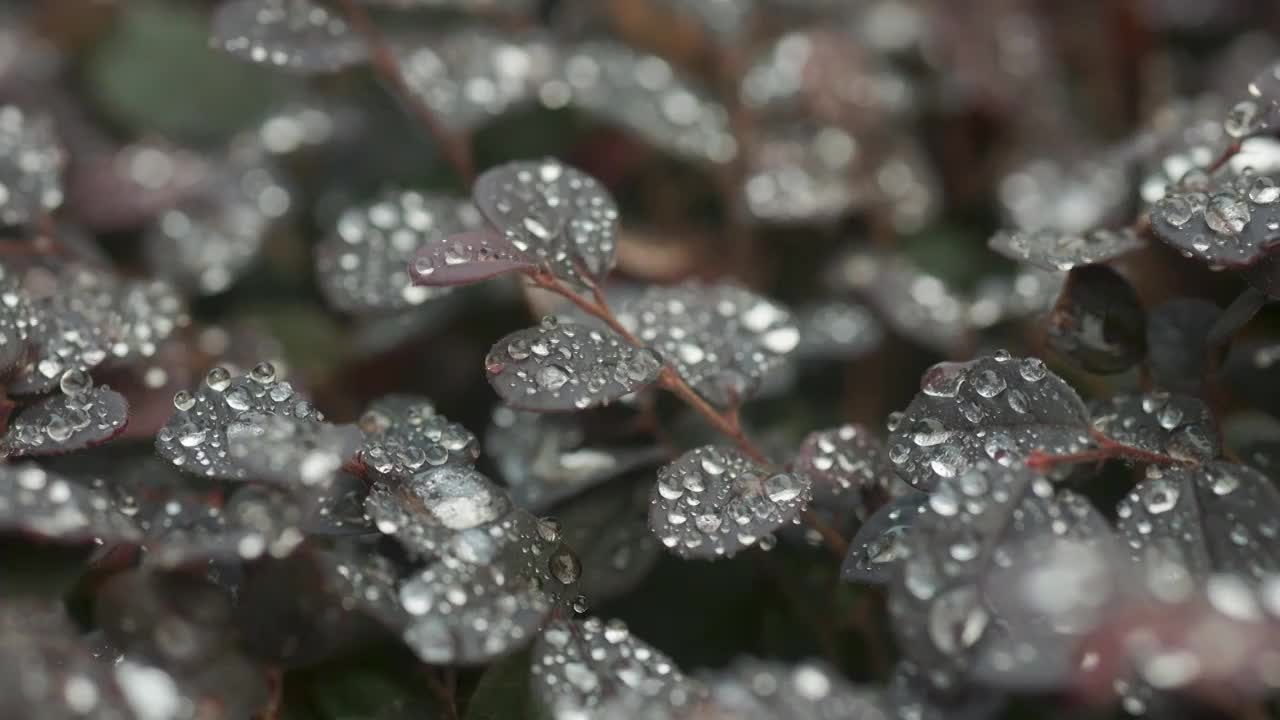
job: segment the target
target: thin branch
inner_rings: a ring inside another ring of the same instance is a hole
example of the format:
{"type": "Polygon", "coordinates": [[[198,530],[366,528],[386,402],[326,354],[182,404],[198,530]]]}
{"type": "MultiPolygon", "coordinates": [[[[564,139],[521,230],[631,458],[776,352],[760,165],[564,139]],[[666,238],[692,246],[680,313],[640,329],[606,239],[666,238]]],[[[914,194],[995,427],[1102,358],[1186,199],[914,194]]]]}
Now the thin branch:
{"type": "MultiPolygon", "coordinates": [[[[725,411],[718,410],[704,399],[671,367],[662,367],[657,384],[681,400],[723,435],[732,440],[744,454],[759,463],[769,464],[768,458],[751,440],[742,429],[736,407],[725,411]]],[[[530,272],[526,275],[535,285],[565,298],[588,314],[602,321],[634,347],[643,348],[648,346],[621,324],[609,306],[604,293],[596,283],[587,279],[586,286],[594,299],[584,297],[565,282],[545,271],[530,272]]],[[[838,532],[826,525],[812,513],[806,512],[801,515],[802,520],[822,537],[824,542],[837,557],[844,558],[848,545],[838,532]]]]}
{"type": "Polygon", "coordinates": [[[476,176],[470,143],[448,128],[431,109],[410,88],[404,78],[400,64],[387,41],[358,0],[337,0],[353,29],[364,39],[369,48],[371,61],[375,69],[392,91],[409,109],[426,130],[468,189],[474,183],[476,176]]]}

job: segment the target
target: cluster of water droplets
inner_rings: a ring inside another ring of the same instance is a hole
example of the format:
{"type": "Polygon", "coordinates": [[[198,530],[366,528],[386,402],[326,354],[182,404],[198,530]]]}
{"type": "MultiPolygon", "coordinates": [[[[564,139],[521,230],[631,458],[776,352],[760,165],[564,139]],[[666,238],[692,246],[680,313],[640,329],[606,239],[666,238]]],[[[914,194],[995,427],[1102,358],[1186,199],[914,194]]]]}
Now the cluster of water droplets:
{"type": "Polygon", "coordinates": [[[1214,460],[1201,466],[1169,467],[1148,466],[1145,477],[1117,507],[1117,528],[1130,547],[1136,561],[1144,564],[1147,577],[1158,581],[1157,594],[1181,598],[1211,572],[1231,572],[1255,579],[1277,572],[1280,562],[1276,539],[1280,531],[1280,493],[1266,477],[1252,468],[1214,460]]]}
{"type": "Polygon", "coordinates": [[[560,619],[549,623],[534,646],[530,669],[534,696],[555,720],[589,716],[597,706],[615,700],[618,696],[633,693],[654,698],[670,692],[674,686],[685,682],[683,674],[667,656],[635,636],[622,621],[590,617],[582,620],[560,619]]]}
{"type": "Polygon", "coordinates": [[[66,155],[54,132],[53,124],[50,118],[28,112],[14,105],[0,105],[0,225],[15,225],[33,222],[40,216],[60,206],[63,201],[62,173],[66,160],[66,155]]]}
{"type": "Polygon", "coordinates": [[[519,161],[492,168],[480,176],[473,189],[473,199],[483,215],[519,253],[536,259],[559,277],[572,281],[584,281],[602,278],[614,266],[619,214],[613,198],[599,182],[587,174],[551,158],[538,161],[519,161]]]}
{"type": "Polygon", "coordinates": [[[688,283],[671,287],[650,287],[638,296],[623,302],[616,313],[619,323],[654,350],[687,382],[712,403],[723,406],[747,399],[759,386],[765,375],[779,366],[800,345],[800,334],[790,310],[777,303],[733,284],[708,285],[688,283]]]}
{"type": "Polygon", "coordinates": [[[755,218],[772,223],[816,223],[838,219],[866,201],[870,193],[862,180],[865,173],[861,168],[868,160],[862,156],[867,152],[845,129],[834,126],[791,125],[772,129],[751,147],[748,174],[744,181],[743,192],[747,207],[755,218]]]}
{"type": "Polygon", "coordinates": [[[1149,454],[1167,457],[1181,462],[1202,462],[1218,456],[1220,448],[1213,415],[1207,406],[1197,398],[1160,391],[1156,391],[1140,395],[1117,395],[1104,402],[1095,404],[1091,409],[1093,430],[1105,436],[1111,441],[1149,454]]]}
{"type": "Polygon", "coordinates": [[[128,405],[122,396],[105,386],[95,387],[87,373],[77,369],[64,371],[59,381],[60,393],[41,400],[21,410],[11,419],[3,440],[5,452],[11,455],[38,455],[60,453],[102,443],[122,432],[128,419],[128,405]]]}
{"type": "Polygon", "coordinates": [[[555,316],[545,316],[537,327],[515,332],[496,343],[486,358],[489,382],[506,403],[514,407],[532,410],[581,410],[610,403],[654,382],[663,368],[662,358],[652,349],[634,347],[608,328],[559,321],[555,316]]]}
{"type": "Polygon", "coordinates": [[[1127,228],[1118,230],[1102,229],[1079,233],[1072,233],[1046,228],[1032,231],[1002,231],[993,236],[989,243],[991,249],[1016,261],[1026,262],[1046,270],[1066,272],[1080,265],[1104,263],[1144,247],[1145,243],[1134,230],[1127,228]]]}
{"type": "Polygon", "coordinates": [[[478,441],[470,431],[440,414],[428,400],[417,396],[393,394],[375,400],[360,417],[357,424],[365,438],[359,460],[378,477],[392,476],[406,477],[425,470],[445,465],[473,465],[479,454],[478,441]]]}
{"type": "Polygon", "coordinates": [[[361,448],[363,437],[358,429],[351,425],[333,425],[316,420],[264,413],[250,422],[238,422],[229,426],[227,434],[229,452],[233,462],[243,468],[250,477],[290,488],[306,488],[310,490],[321,490],[331,485],[344,464],[352,462],[361,448]]]}
{"type": "Polygon", "coordinates": [[[916,519],[928,509],[928,498],[921,493],[913,493],[897,498],[881,507],[863,523],[850,541],[849,550],[841,566],[841,579],[847,582],[857,582],[881,584],[889,582],[896,566],[908,556],[910,552],[907,537],[916,519]]]}
{"type": "Polygon", "coordinates": [[[788,523],[795,522],[811,498],[811,480],[802,473],[772,470],[759,465],[731,447],[705,446],[690,451],[660,470],[652,493],[649,517],[650,527],[665,547],[681,557],[713,558],[727,556],[758,543],[771,547],[774,541],[771,534],[788,523]]]}
{"type": "Polygon", "coordinates": [[[485,437],[485,451],[492,458],[516,503],[533,511],[542,511],[563,500],[661,457],[661,450],[651,446],[604,446],[586,445],[584,421],[578,415],[523,412],[499,405],[493,412],[492,421],[485,437]]]}
{"type": "Polygon", "coordinates": [[[1271,175],[1255,173],[1247,169],[1238,172],[1226,167],[1213,176],[1198,168],[1191,168],[1154,207],[1151,213],[1153,229],[1161,239],[1189,257],[1196,257],[1214,266],[1243,266],[1258,261],[1280,237],[1280,186],[1271,175]]]}
{"type": "Polygon", "coordinates": [[[271,226],[290,210],[293,198],[276,169],[266,162],[265,152],[255,143],[242,138],[235,141],[228,157],[219,160],[213,177],[203,184],[199,192],[166,210],[150,225],[143,238],[144,256],[154,275],[168,279],[179,287],[199,295],[212,295],[226,292],[259,255],[271,226]]]}
{"type": "Polygon", "coordinates": [[[348,25],[345,19],[325,5],[311,0],[225,0],[218,8],[212,19],[210,44],[236,57],[252,62],[304,73],[321,73],[337,71],[364,61],[368,55],[367,45],[348,25]]]}
{"type": "Polygon", "coordinates": [[[535,103],[549,109],[563,108],[568,99],[568,89],[561,77],[560,49],[544,37],[534,34],[503,34],[481,27],[468,27],[455,32],[442,33],[438,36],[392,41],[407,86],[449,127],[461,131],[474,130],[502,114],[535,103]]]}
{"type": "Polygon", "coordinates": [[[106,495],[90,487],[77,484],[68,479],[30,463],[11,463],[0,466],[0,524],[6,532],[27,533],[46,540],[88,544],[98,540],[105,542],[136,542],[142,535],[130,519],[115,508],[106,495]]]}
{"type": "Polygon", "coordinates": [[[1026,560],[1018,555],[1039,538],[1092,536],[1108,526],[1084,499],[1065,494],[1056,497],[1049,481],[1022,468],[1008,468],[982,461],[963,474],[943,480],[926,500],[927,509],[916,517],[906,540],[906,558],[898,563],[890,587],[889,608],[903,654],[926,670],[925,680],[936,689],[949,692],[978,670],[1003,672],[1024,664],[1047,662],[1057,665],[1071,645],[1051,642],[1051,633],[1045,633],[1042,618],[1004,611],[998,600],[1011,569],[1026,560]]]}
{"type": "Polygon", "coordinates": [[[1240,140],[1272,130],[1280,123],[1280,62],[1262,70],[1247,86],[1247,96],[1231,107],[1222,123],[1226,133],[1233,138],[1240,140]]]}
{"type": "Polygon", "coordinates": [[[323,417],[308,400],[296,393],[290,383],[278,378],[275,366],[268,362],[260,362],[246,375],[234,377],[226,367],[216,366],[207,373],[201,385],[193,391],[178,391],[173,398],[174,414],[156,435],[156,450],[161,457],[187,472],[212,478],[229,479],[245,479],[248,474],[228,452],[228,434],[255,433],[255,427],[264,415],[281,415],[302,420],[322,421],[323,417]]]}
{"type": "Polygon", "coordinates": [[[977,462],[987,461],[1006,466],[1016,465],[1033,450],[1055,455],[1071,454],[1088,447],[1088,413],[1078,395],[1065,381],[1053,374],[1037,358],[1015,358],[1002,349],[990,356],[965,363],[941,363],[928,370],[921,381],[921,391],[904,412],[891,415],[889,422],[888,454],[901,478],[927,492],[941,479],[956,477],[977,462]]]}
{"type": "MultiPolygon", "coordinates": [[[[1080,252],[1079,243],[1089,249],[1088,231],[1124,219],[1126,192],[1129,180],[1124,153],[1111,150],[1096,156],[1091,154],[1065,163],[1046,158],[1036,158],[1002,178],[997,189],[998,198],[1005,214],[1015,229],[1009,235],[1024,238],[1032,250],[1037,247],[1052,250],[1059,241],[1073,245],[1061,260],[1067,260],[1080,252]]],[[[1025,251],[1019,251],[1017,259],[1022,259],[1025,251]]]]}
{"type": "Polygon", "coordinates": [[[351,313],[382,312],[416,306],[446,291],[413,284],[411,271],[420,250],[430,244],[450,243],[449,236],[480,227],[480,215],[469,202],[440,194],[411,191],[396,191],[386,193],[367,204],[350,207],[342,212],[333,231],[316,249],[316,272],[322,290],[334,308],[351,313]]]}

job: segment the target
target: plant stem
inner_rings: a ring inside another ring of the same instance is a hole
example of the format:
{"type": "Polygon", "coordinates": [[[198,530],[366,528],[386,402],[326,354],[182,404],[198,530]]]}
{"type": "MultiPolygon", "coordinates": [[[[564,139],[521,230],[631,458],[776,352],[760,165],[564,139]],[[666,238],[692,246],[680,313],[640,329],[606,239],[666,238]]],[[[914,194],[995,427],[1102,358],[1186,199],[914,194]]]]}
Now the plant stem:
{"type": "MultiPolygon", "coordinates": [[[[702,417],[720,433],[734,442],[743,453],[758,463],[770,464],[768,459],[743,431],[736,407],[721,412],[700,395],[671,367],[663,367],[658,376],[657,384],[678,398],[702,417]]],[[[597,283],[587,280],[586,285],[592,299],[583,296],[565,282],[547,272],[539,271],[526,274],[536,286],[562,296],[590,315],[602,321],[634,347],[643,348],[648,346],[622,325],[610,307],[604,293],[597,283]]],[[[848,545],[841,535],[808,510],[801,513],[801,519],[821,536],[828,547],[838,557],[843,558],[847,552],[848,545]]]]}
{"type": "Polygon", "coordinates": [[[466,187],[470,188],[476,177],[471,148],[468,140],[451,131],[424,102],[414,93],[405,80],[399,62],[391,48],[359,0],[337,0],[353,29],[364,39],[369,48],[371,64],[394,94],[407,106],[418,121],[423,126],[466,187]]]}

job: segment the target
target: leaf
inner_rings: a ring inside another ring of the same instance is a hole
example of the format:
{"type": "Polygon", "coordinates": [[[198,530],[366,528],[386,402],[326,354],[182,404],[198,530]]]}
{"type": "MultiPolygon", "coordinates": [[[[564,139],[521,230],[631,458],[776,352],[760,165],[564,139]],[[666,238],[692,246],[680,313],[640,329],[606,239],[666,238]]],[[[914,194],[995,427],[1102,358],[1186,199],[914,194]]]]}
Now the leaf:
{"type": "Polygon", "coordinates": [[[650,532],[647,521],[650,495],[649,476],[641,471],[624,478],[619,478],[556,507],[553,518],[543,518],[543,524],[558,524],[566,542],[578,552],[583,568],[580,591],[593,602],[605,602],[611,599],[625,597],[645,580],[662,557],[662,549],[656,537],[650,532]]]}
{"type": "Polygon", "coordinates": [[[1130,228],[1119,230],[1100,229],[1085,233],[1074,233],[1048,229],[1032,231],[1001,231],[989,240],[989,247],[996,252],[1015,261],[1026,262],[1048,271],[1069,271],[1077,267],[1108,262],[1117,258],[1145,247],[1145,242],[1130,228]]]}
{"type": "Polygon", "coordinates": [[[1117,507],[1117,525],[1137,562],[1147,564],[1150,573],[1186,587],[1213,572],[1230,572],[1257,579],[1280,568],[1280,553],[1272,539],[1280,530],[1276,525],[1280,510],[1280,492],[1265,476],[1252,468],[1215,460],[1198,467],[1148,467],[1146,476],[1117,507]]]}
{"type": "Polygon", "coordinates": [[[67,371],[87,372],[104,362],[109,355],[111,340],[106,316],[97,311],[103,298],[92,289],[78,281],[79,273],[72,268],[56,275],[51,288],[42,289],[39,296],[28,295],[33,313],[28,317],[27,340],[35,351],[27,353],[26,362],[8,388],[9,393],[17,395],[43,394],[55,388],[67,371]]]}
{"type": "Polygon", "coordinates": [[[1147,362],[1156,385],[1176,392],[1199,394],[1210,362],[1209,335],[1222,314],[1222,309],[1210,302],[1193,298],[1176,298],[1151,310],[1147,325],[1146,343],[1148,350],[1147,362]]]}
{"type": "Polygon", "coordinates": [[[330,486],[341,467],[355,460],[364,438],[355,425],[333,425],[314,420],[264,414],[259,417],[232,424],[227,430],[228,451],[233,463],[243,469],[248,477],[293,490],[313,492],[330,486]]]}
{"type": "Polygon", "coordinates": [[[213,15],[210,44],[240,59],[305,74],[330,73],[364,62],[370,53],[363,39],[352,30],[344,18],[312,0],[224,0],[213,15]]]}
{"type": "Polygon", "coordinates": [[[1280,234],[1269,228],[1280,223],[1280,186],[1268,175],[1255,175],[1248,171],[1237,173],[1229,167],[1211,177],[1203,171],[1191,170],[1156,205],[1150,215],[1152,229],[1160,239],[1181,252],[1214,267],[1242,268],[1260,261],[1280,242],[1280,234]]]}
{"type": "Polygon", "coordinates": [[[945,691],[958,686],[976,672],[1000,672],[1020,663],[1059,669],[1072,648],[1073,636],[1069,629],[1047,627],[1044,618],[1001,613],[988,597],[999,586],[1005,560],[1042,538],[1065,538],[1082,541],[1095,540],[1107,524],[1088,503],[1067,493],[1055,499],[1051,483],[1022,468],[1007,468],[983,461],[955,477],[943,479],[928,500],[928,512],[918,517],[907,539],[907,554],[890,584],[889,605],[894,631],[905,659],[927,670],[927,682],[934,690],[945,691]]]}
{"type": "MultiPolygon", "coordinates": [[[[1062,158],[1035,157],[1001,178],[997,196],[1004,214],[1015,228],[1014,233],[1031,240],[1043,229],[1046,241],[1056,236],[1083,239],[1091,229],[1111,226],[1131,219],[1131,210],[1127,207],[1132,160],[1127,148],[1122,147],[1088,148],[1066,148],[1062,158]]],[[[1058,271],[1057,266],[1046,269],[1058,271]]]]}
{"type": "MultiPolygon", "coordinates": [[[[393,40],[392,45],[404,79],[411,92],[451,129],[457,132],[474,131],[497,117],[534,103],[558,107],[565,101],[561,87],[558,100],[552,82],[561,80],[562,66],[558,48],[539,34],[502,34],[483,27],[464,27],[432,37],[393,40]],[[487,87],[489,92],[475,93],[473,87],[487,87]]],[[[502,8],[505,12],[512,3],[504,3],[502,8]]]]}
{"type": "Polygon", "coordinates": [[[792,314],[782,305],[731,284],[707,285],[688,283],[671,287],[650,287],[639,296],[623,303],[616,314],[619,323],[660,355],[664,361],[709,402],[722,407],[735,405],[751,397],[768,373],[779,367],[801,341],[792,314]]]}
{"type": "Polygon", "coordinates": [[[549,614],[564,597],[574,594],[582,566],[554,528],[538,522],[519,510],[502,525],[499,545],[489,540],[484,557],[455,556],[445,558],[410,576],[400,587],[400,603],[412,618],[402,638],[422,661],[434,664],[480,664],[508,654],[532,642],[549,614]]]}
{"type": "Polygon", "coordinates": [[[552,158],[539,161],[517,161],[486,170],[477,180],[473,189],[473,200],[485,218],[519,253],[535,259],[558,277],[578,285],[601,280],[614,267],[619,215],[613,198],[597,180],[552,158]]]}
{"type": "Polygon", "coordinates": [[[849,720],[883,720],[887,714],[879,691],[850,684],[836,669],[821,661],[809,660],[793,665],[744,656],[728,668],[707,678],[708,698],[705,714],[696,717],[739,718],[746,720],[780,720],[784,718],[816,718],[837,717],[849,720]]]}
{"type": "Polygon", "coordinates": [[[16,225],[33,223],[40,217],[59,207],[64,200],[62,173],[68,157],[55,134],[51,117],[25,111],[16,105],[0,105],[0,185],[7,190],[0,199],[0,225],[16,225]]]}
{"type": "Polygon", "coordinates": [[[304,540],[305,515],[300,503],[278,489],[248,485],[237,490],[224,499],[221,507],[202,497],[179,494],[171,495],[149,522],[145,567],[176,569],[206,565],[213,561],[245,563],[265,558],[284,558],[295,552],[304,540]]]}
{"type": "Polygon", "coordinates": [[[333,230],[316,248],[316,273],[322,291],[330,304],[341,311],[355,314],[378,313],[414,307],[445,293],[415,284],[414,257],[454,240],[458,233],[477,228],[480,223],[479,215],[470,203],[443,195],[410,191],[386,192],[369,203],[346,208],[339,217],[333,230]]]}
{"type": "Polygon", "coordinates": [[[747,172],[741,190],[747,210],[759,221],[782,224],[829,223],[837,221],[856,208],[866,204],[871,190],[859,182],[865,173],[865,160],[858,155],[856,142],[847,132],[836,126],[789,125],[765,128],[751,149],[747,172]]]}
{"type": "Polygon", "coordinates": [[[530,656],[526,653],[516,653],[488,667],[481,676],[467,704],[465,720],[505,720],[528,712],[531,700],[530,687],[530,656]]]}
{"type": "Polygon", "coordinates": [[[706,91],[685,77],[662,58],[614,42],[588,41],[567,48],[563,60],[570,89],[570,104],[604,121],[626,129],[646,142],[669,152],[703,162],[720,165],[732,162],[739,150],[729,124],[729,115],[725,108],[706,91]]]}
{"type": "Polygon", "coordinates": [[[581,621],[558,619],[548,624],[533,647],[530,669],[530,683],[537,702],[553,717],[590,716],[598,706],[614,702],[619,696],[638,694],[650,697],[664,696],[685,682],[683,674],[665,654],[634,636],[621,620],[604,621],[591,616],[581,621]]]}
{"type": "Polygon", "coordinates": [[[663,367],[660,355],[647,348],[635,348],[611,330],[572,323],[561,323],[552,316],[546,316],[539,326],[509,334],[493,346],[485,360],[488,381],[505,403],[520,409],[545,412],[582,410],[608,404],[654,383],[663,367]]]}
{"type": "Polygon", "coordinates": [[[1123,372],[1141,360],[1146,352],[1146,318],[1141,302],[1133,288],[1123,276],[1106,266],[1088,265],[1073,270],[1069,275],[1062,294],[1049,317],[1047,342],[1053,350],[1066,356],[1090,373],[1111,374],[1123,372]]]}
{"type": "Polygon", "coordinates": [[[473,466],[479,454],[478,441],[474,435],[460,424],[451,422],[437,411],[430,401],[422,397],[405,394],[390,394],[377,399],[359,417],[358,426],[364,435],[360,458],[365,467],[381,479],[406,478],[420,471],[442,466],[473,466]]]}
{"type": "Polygon", "coordinates": [[[492,554],[495,541],[476,529],[499,525],[516,510],[501,487],[471,467],[447,465],[429,469],[407,478],[374,483],[365,502],[366,513],[383,534],[394,535],[406,548],[425,557],[431,557],[452,551],[464,554],[468,562],[482,562],[471,553],[492,554]]]}
{"type": "Polygon", "coordinates": [[[538,269],[539,263],[536,257],[518,250],[509,237],[486,228],[478,230],[450,235],[439,242],[426,245],[417,254],[410,269],[415,286],[430,287],[446,287],[476,283],[510,273],[529,273],[538,269]]]}
{"type": "Polygon", "coordinates": [[[32,536],[43,540],[67,544],[88,544],[98,541],[106,543],[122,542],[135,543],[141,540],[141,533],[129,518],[112,507],[102,494],[94,489],[81,486],[28,462],[0,465],[0,531],[32,536]]]}
{"type": "Polygon", "coordinates": [[[153,219],[161,213],[197,193],[214,172],[209,159],[195,150],[176,145],[160,138],[153,137],[138,140],[122,147],[109,147],[89,151],[81,150],[70,172],[68,192],[69,211],[90,230],[104,232],[131,230],[153,219]],[[138,169],[146,167],[148,162],[162,164],[166,169],[165,183],[157,185],[153,177],[138,169]]]}
{"type": "Polygon", "coordinates": [[[840,260],[833,273],[833,281],[839,288],[859,293],[875,310],[891,330],[913,342],[944,355],[954,354],[968,343],[971,330],[969,319],[971,308],[967,299],[954,292],[939,278],[924,272],[901,257],[863,252],[851,253],[840,260]]]}
{"type": "Polygon", "coordinates": [[[737,450],[729,447],[705,446],[687,452],[659,471],[657,483],[652,492],[649,527],[668,550],[681,557],[708,559],[732,555],[760,541],[762,537],[796,520],[811,498],[811,480],[803,474],[773,471],[756,463],[737,450]]]}
{"type": "Polygon", "coordinates": [[[907,539],[913,525],[921,514],[927,512],[928,498],[922,493],[914,492],[908,495],[897,498],[882,506],[861,525],[849,544],[849,550],[841,566],[840,575],[842,581],[873,584],[887,584],[908,554],[907,539]]]}
{"type": "Polygon", "coordinates": [[[1157,391],[1141,395],[1118,395],[1092,406],[1092,428],[1109,442],[1148,455],[1169,458],[1175,461],[1197,463],[1209,461],[1220,454],[1221,446],[1214,417],[1208,407],[1197,398],[1157,391]]]}
{"type": "Polygon", "coordinates": [[[130,411],[124,397],[104,386],[94,388],[86,374],[71,369],[62,376],[62,394],[46,398],[18,412],[11,420],[3,439],[3,447],[10,456],[37,456],[61,454],[102,444],[123,432],[128,421],[130,411]]]}
{"type": "Polygon", "coordinates": [[[251,716],[266,705],[269,692],[264,671],[240,653],[232,626],[232,611],[221,591],[203,579],[179,574],[160,574],[132,571],[115,575],[105,583],[94,606],[94,617],[110,643],[128,658],[146,661],[170,669],[187,703],[221,709],[214,717],[227,719],[251,716]]]}
{"type": "Polygon", "coordinates": [[[32,349],[31,327],[38,322],[35,309],[21,289],[19,278],[4,265],[0,265],[0,315],[0,378],[9,379],[11,375],[26,365],[26,360],[32,349]]]}
{"type": "Polygon", "coordinates": [[[813,480],[813,510],[844,536],[852,531],[857,521],[865,518],[870,505],[889,495],[891,484],[897,477],[880,440],[864,427],[853,425],[842,426],[810,433],[802,443],[792,467],[813,480]]]}
{"type": "Polygon", "coordinates": [[[192,392],[181,391],[174,396],[175,413],[156,436],[156,453],[185,472],[217,479],[240,480],[248,478],[248,474],[228,452],[228,434],[237,423],[255,424],[265,414],[320,421],[324,418],[307,400],[295,393],[290,383],[277,379],[274,365],[264,362],[259,364],[247,375],[233,378],[226,368],[218,366],[210,370],[201,386],[192,392]]]}
{"type": "Polygon", "coordinates": [[[1280,126],[1280,63],[1274,63],[1259,71],[1247,87],[1247,96],[1234,105],[1228,113],[1222,125],[1231,138],[1241,139],[1268,133],[1280,126]]]}
{"type": "Polygon", "coordinates": [[[161,343],[190,324],[190,317],[184,300],[169,283],[160,280],[121,283],[110,290],[111,304],[110,354],[117,361],[131,361],[155,356],[161,343]]]}
{"type": "Polygon", "coordinates": [[[991,461],[1010,466],[1037,450],[1057,455],[1074,453],[1088,447],[1089,414],[1079,396],[1064,380],[1047,370],[1042,362],[1035,358],[1015,359],[1003,350],[967,363],[941,363],[932,367],[921,379],[921,391],[903,413],[890,422],[889,457],[901,477],[914,487],[928,493],[942,478],[958,477],[975,463],[991,461]]]}
{"type": "Polygon", "coordinates": [[[293,198],[274,168],[265,163],[261,151],[252,146],[236,146],[201,193],[164,212],[143,235],[143,249],[148,266],[155,275],[169,280],[177,286],[199,295],[214,295],[227,291],[256,259],[273,224],[288,211],[293,198]]]}
{"type": "Polygon", "coordinates": [[[494,410],[492,422],[485,436],[485,450],[497,467],[515,503],[533,512],[543,512],[559,502],[640,467],[656,463],[666,455],[661,448],[654,446],[596,446],[586,444],[584,437],[588,424],[578,415],[566,415],[522,412],[500,405],[494,410]]]}

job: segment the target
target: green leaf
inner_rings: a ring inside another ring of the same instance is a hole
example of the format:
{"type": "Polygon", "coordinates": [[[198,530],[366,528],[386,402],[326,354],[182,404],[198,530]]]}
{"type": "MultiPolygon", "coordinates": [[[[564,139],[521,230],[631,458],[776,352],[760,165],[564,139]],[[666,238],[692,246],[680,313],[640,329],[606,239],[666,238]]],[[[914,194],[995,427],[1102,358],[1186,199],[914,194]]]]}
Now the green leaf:
{"type": "MultiPolygon", "coordinates": [[[[359,668],[348,665],[313,675],[308,682],[311,703],[325,720],[442,720],[447,716],[438,702],[430,696],[424,682],[413,688],[404,681],[374,669],[359,668]]],[[[427,668],[422,667],[420,672],[427,672],[427,668]]]]}
{"type": "Polygon", "coordinates": [[[465,720],[512,720],[520,718],[532,720],[540,715],[532,700],[529,683],[530,652],[526,650],[508,657],[490,666],[481,677],[472,694],[466,710],[465,720]]]}
{"type": "Polygon", "coordinates": [[[184,141],[197,142],[224,139],[262,115],[284,81],[266,70],[237,60],[209,47],[208,17],[190,4],[144,0],[136,0],[123,5],[112,31],[86,60],[88,88],[106,113],[129,129],[162,133],[184,141]]]}

